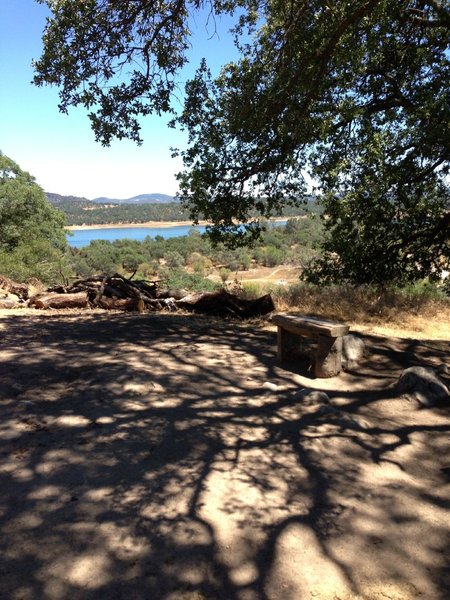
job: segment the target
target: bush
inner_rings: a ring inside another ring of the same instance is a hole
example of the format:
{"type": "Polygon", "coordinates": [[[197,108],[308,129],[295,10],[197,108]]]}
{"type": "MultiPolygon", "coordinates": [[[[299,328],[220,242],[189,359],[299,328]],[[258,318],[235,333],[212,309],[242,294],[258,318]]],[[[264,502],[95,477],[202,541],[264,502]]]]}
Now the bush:
{"type": "Polygon", "coordinates": [[[246,299],[254,299],[258,298],[272,290],[268,290],[267,286],[261,283],[247,282],[242,282],[242,296],[246,299]]]}
{"type": "Polygon", "coordinates": [[[221,268],[219,272],[219,275],[221,280],[224,285],[226,281],[227,281],[230,275],[230,270],[226,268],[221,268]]]}
{"type": "Polygon", "coordinates": [[[186,289],[190,291],[215,291],[219,286],[214,282],[195,273],[189,273],[181,269],[176,269],[172,270],[166,270],[160,273],[163,277],[168,288],[173,289],[186,289]]]}
{"type": "Polygon", "coordinates": [[[184,266],[185,262],[184,258],[179,252],[175,251],[170,251],[165,254],[164,258],[168,267],[172,269],[177,269],[180,267],[184,266]]]}

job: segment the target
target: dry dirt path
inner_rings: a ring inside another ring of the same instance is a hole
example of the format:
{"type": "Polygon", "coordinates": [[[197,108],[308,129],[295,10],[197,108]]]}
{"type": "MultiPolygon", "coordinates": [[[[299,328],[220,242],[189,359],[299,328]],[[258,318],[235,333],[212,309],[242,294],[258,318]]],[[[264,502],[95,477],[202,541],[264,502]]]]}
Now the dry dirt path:
{"type": "Polygon", "coordinates": [[[304,371],[279,368],[275,356],[276,333],[255,326],[177,315],[20,315],[0,317],[0,596],[1,600],[318,600],[447,600],[450,596],[448,561],[450,554],[450,408],[419,409],[415,402],[397,397],[392,387],[403,368],[414,364],[441,366],[449,359],[449,342],[402,340],[365,336],[370,355],[359,371],[328,380],[311,380],[304,371]],[[325,390],[332,400],[332,408],[316,399],[306,404],[295,397],[301,387],[325,390]]]}

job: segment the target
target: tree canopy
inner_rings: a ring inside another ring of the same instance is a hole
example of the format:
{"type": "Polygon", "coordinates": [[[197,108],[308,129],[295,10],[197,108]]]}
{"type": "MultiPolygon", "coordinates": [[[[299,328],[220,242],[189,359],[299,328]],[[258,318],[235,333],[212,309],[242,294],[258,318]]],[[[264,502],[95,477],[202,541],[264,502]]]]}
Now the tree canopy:
{"type": "Polygon", "coordinates": [[[448,177],[450,146],[450,6],[448,0],[337,0],[328,3],[323,0],[172,0],[160,2],[109,0],[47,0],[53,14],[44,33],[44,51],[36,66],[36,82],[60,85],[61,109],[81,104],[88,108],[97,140],[107,145],[113,137],[128,137],[140,142],[138,116],[173,111],[171,101],[179,74],[187,59],[190,17],[207,6],[214,14],[235,13],[237,23],[233,31],[241,59],[225,65],[218,77],[212,78],[205,60],[186,86],[184,107],[174,121],[189,132],[189,146],[182,151],[185,169],[179,176],[181,198],[195,221],[200,215],[212,221],[211,235],[243,244],[259,233],[259,224],[252,216],[254,210],[268,217],[287,203],[301,203],[306,190],[305,173],[315,182],[320,195],[328,237],[324,244],[325,257],[310,274],[313,279],[342,278],[357,282],[404,281],[437,274],[449,265],[450,194],[448,177]]]}
{"type": "Polygon", "coordinates": [[[67,243],[64,228],[65,215],[53,208],[47,200],[44,192],[31,175],[23,170],[12,160],[0,152],[0,272],[22,281],[29,277],[38,277],[47,283],[61,277],[61,271],[64,267],[67,243]]]}

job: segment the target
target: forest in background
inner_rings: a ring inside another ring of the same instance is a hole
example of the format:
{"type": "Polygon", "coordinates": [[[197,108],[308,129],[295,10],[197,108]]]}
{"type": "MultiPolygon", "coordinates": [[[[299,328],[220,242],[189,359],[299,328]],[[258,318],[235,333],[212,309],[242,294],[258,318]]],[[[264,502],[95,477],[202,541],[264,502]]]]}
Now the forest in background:
{"type": "Polygon", "coordinates": [[[306,217],[289,219],[285,226],[272,226],[266,223],[266,230],[259,241],[252,247],[230,249],[223,244],[213,245],[209,237],[194,230],[186,236],[165,239],[161,236],[149,237],[142,242],[126,239],[113,241],[97,240],[82,248],[70,248],[70,258],[72,267],[76,274],[84,277],[100,272],[118,272],[123,274],[136,272],[136,276],[148,279],[163,278],[170,282],[171,287],[186,287],[190,289],[211,288],[211,281],[206,278],[214,272],[219,273],[222,280],[226,281],[234,272],[248,270],[257,266],[274,267],[278,265],[289,265],[307,268],[311,261],[319,255],[323,232],[322,220],[316,214],[306,217]]]}
{"type": "MultiPolygon", "coordinates": [[[[272,226],[268,221],[260,238],[250,246],[231,248],[224,243],[213,243],[211,238],[194,230],[187,236],[165,239],[159,235],[147,238],[142,242],[126,239],[112,242],[97,240],[82,248],[73,248],[68,245],[64,228],[65,216],[61,210],[50,204],[44,192],[31,175],[25,172],[11,159],[0,152],[0,275],[32,286],[63,284],[92,275],[118,273],[127,278],[155,280],[170,289],[182,289],[192,291],[211,291],[223,286],[249,298],[269,292],[279,307],[304,313],[349,321],[355,317],[363,321],[375,319],[385,322],[394,319],[404,321],[408,314],[448,314],[449,279],[435,281],[425,278],[402,287],[387,281],[381,286],[375,283],[362,285],[343,280],[332,285],[315,285],[311,281],[315,273],[315,265],[322,255],[326,234],[326,220],[322,214],[309,214],[289,219],[285,226],[272,226]]],[[[159,215],[168,205],[159,205],[159,215]]]]}
{"type": "MultiPolygon", "coordinates": [[[[145,223],[151,221],[161,222],[184,221],[190,220],[189,213],[179,202],[135,204],[121,204],[110,202],[102,203],[82,198],[47,193],[46,195],[51,204],[63,212],[66,217],[66,224],[70,226],[145,223]]],[[[283,216],[287,217],[302,216],[311,213],[315,214],[320,213],[320,207],[314,198],[308,198],[303,206],[285,207],[281,213],[274,214],[274,216],[283,216]]],[[[256,210],[253,216],[257,216],[256,210]]]]}

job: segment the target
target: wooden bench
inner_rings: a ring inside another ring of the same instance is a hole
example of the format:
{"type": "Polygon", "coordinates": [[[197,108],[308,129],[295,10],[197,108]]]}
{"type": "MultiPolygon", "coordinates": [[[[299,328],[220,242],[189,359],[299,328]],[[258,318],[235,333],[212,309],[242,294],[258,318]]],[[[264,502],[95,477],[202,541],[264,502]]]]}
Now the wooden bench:
{"type": "Polygon", "coordinates": [[[349,326],[344,324],[321,319],[280,313],[272,317],[272,322],[278,326],[278,357],[281,362],[298,354],[308,355],[312,360],[314,376],[321,378],[333,377],[340,373],[342,366],[342,354],[343,338],[349,331],[349,326]],[[305,339],[307,343],[303,344],[305,339]]]}

